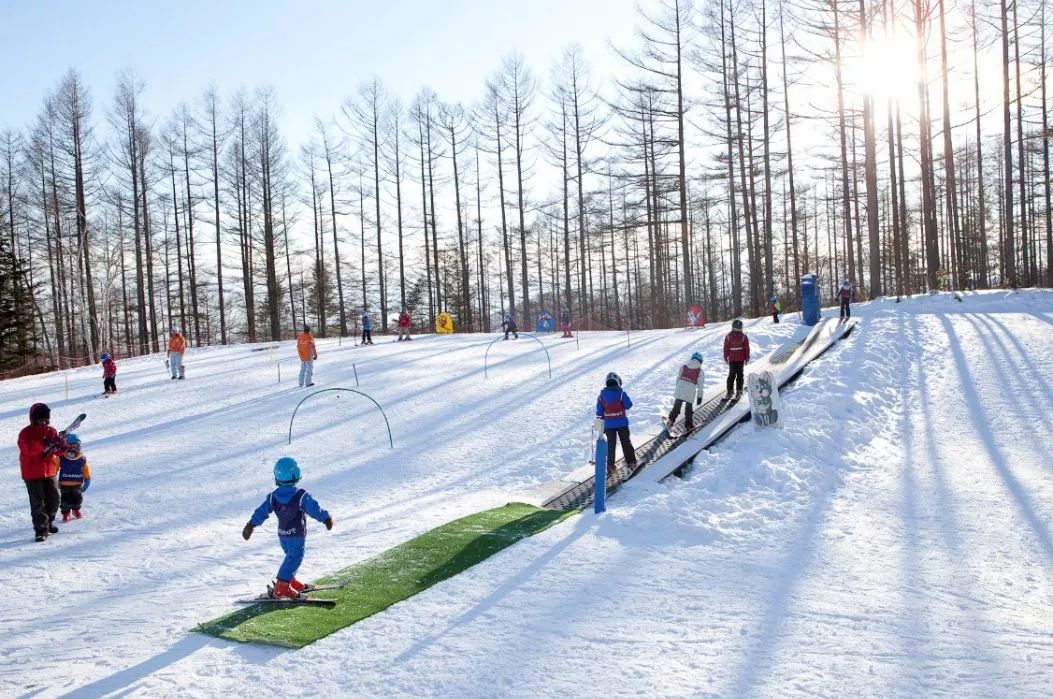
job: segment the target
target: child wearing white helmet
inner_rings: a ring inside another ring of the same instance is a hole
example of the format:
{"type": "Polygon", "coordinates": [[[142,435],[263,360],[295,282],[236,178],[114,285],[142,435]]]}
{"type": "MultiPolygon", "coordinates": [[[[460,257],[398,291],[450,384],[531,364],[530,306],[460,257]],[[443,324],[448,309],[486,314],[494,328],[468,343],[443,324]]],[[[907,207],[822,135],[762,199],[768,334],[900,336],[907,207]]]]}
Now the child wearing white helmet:
{"type": "Polygon", "coordinates": [[[702,390],[704,383],[704,374],[702,370],[703,356],[700,352],[694,352],[687,363],[680,368],[675,388],[675,398],[674,405],[666,421],[667,427],[672,427],[678,418],[681,408],[686,405],[686,415],[685,426],[688,431],[693,430],[693,409],[696,404],[701,402],[702,390]]]}
{"type": "Polygon", "coordinates": [[[246,541],[250,538],[255,527],[260,526],[273,511],[278,521],[278,536],[285,556],[278,572],[276,583],[270,591],[271,598],[298,600],[305,585],[294,577],[304,558],[306,537],[306,515],[325,524],[327,531],[333,528],[333,520],[330,514],[320,506],[306,490],[296,487],[301,477],[301,471],[295,459],[287,456],[277,460],[273,469],[276,488],[255,511],[241,533],[246,541]]]}

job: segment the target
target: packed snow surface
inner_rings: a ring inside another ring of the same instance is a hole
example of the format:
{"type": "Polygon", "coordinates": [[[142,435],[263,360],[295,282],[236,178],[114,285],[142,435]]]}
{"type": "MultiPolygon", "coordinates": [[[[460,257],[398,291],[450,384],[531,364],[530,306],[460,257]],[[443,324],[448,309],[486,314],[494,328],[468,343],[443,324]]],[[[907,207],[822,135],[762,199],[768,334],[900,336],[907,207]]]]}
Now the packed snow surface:
{"type": "MultiPolygon", "coordinates": [[[[609,500],[606,514],[582,513],[390,609],[298,651],[232,643],[189,632],[194,625],[232,610],[236,598],[261,591],[281,562],[272,519],[246,544],[240,529],[271,488],[272,461],[287,453],[300,460],[305,486],[335,517],[333,532],[312,524],[301,579],[315,578],[371,556],[461,515],[527,498],[587,463],[594,399],[608,370],[620,373],[633,400],[632,429],[638,443],[653,433],[670,406],[677,369],[695,349],[704,352],[707,396],[723,390],[722,324],[699,330],[581,333],[580,341],[540,337],[553,362],[551,380],[542,346],[527,336],[492,346],[484,379],[483,355],[494,335],[423,336],[402,344],[380,336],[372,348],[320,339],[315,389],[358,386],[386,409],[395,445],[390,449],[382,415],[368,399],[349,392],[324,392],[301,405],[287,446],[290,416],[309,390],[297,389],[292,343],[190,350],[185,381],[169,381],[160,356],[120,361],[119,397],[101,399],[101,370],[94,368],[0,382],[0,586],[7,601],[0,616],[0,696],[253,696],[278,691],[317,696],[500,696],[609,695],[820,696],[1050,696],[1053,674],[1053,292],[1023,291],[890,299],[853,306],[862,323],[851,337],[820,358],[783,395],[784,430],[758,431],[746,424],[699,458],[683,480],[631,482],[609,500]],[[59,429],[80,411],[89,415],[79,432],[94,476],[80,520],[65,524],[47,542],[35,544],[14,441],[35,401],[49,402],[59,429]]],[[[799,314],[775,326],[768,318],[746,323],[758,359],[798,330],[799,314]]]]}

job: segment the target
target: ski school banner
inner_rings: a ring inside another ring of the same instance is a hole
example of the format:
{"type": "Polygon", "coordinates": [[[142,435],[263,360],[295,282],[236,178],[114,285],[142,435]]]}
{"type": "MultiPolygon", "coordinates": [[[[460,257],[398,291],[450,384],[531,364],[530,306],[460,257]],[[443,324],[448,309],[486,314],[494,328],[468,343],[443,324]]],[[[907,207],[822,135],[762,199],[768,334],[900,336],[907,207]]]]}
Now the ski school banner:
{"type": "Polygon", "coordinates": [[[555,327],[554,318],[551,313],[546,310],[542,310],[537,314],[535,329],[538,332],[554,332],[555,327]]]}
{"type": "Polygon", "coordinates": [[[701,328],[705,327],[704,313],[702,308],[699,304],[695,304],[688,307],[686,318],[686,327],[692,327],[701,328]]]}

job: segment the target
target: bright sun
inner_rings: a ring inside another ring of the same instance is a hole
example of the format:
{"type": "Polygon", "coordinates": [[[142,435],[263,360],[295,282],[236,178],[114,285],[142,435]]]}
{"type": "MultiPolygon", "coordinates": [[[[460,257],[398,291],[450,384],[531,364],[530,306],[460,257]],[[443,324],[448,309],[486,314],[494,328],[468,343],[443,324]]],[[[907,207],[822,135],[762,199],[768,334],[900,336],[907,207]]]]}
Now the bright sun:
{"type": "Polygon", "coordinates": [[[916,48],[913,38],[899,34],[877,33],[869,39],[863,57],[850,64],[846,62],[847,78],[851,83],[868,92],[872,95],[876,103],[884,103],[890,100],[898,100],[906,110],[910,111],[910,105],[917,101],[917,82],[918,74],[916,48]]]}

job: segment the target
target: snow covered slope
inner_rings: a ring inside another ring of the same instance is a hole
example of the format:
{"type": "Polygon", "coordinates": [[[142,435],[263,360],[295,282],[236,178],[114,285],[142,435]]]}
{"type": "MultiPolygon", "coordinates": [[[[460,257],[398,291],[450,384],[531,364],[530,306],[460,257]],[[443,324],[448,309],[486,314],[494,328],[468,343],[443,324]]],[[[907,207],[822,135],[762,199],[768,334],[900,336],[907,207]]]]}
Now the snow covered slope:
{"type": "MultiPolygon", "coordinates": [[[[297,652],[238,645],[187,632],[196,623],[227,611],[235,597],[261,588],[281,560],[271,524],[243,543],[239,529],[269,490],[272,460],[288,451],[301,461],[305,485],[335,516],[334,532],[312,527],[302,577],[309,579],[377,553],[447,520],[505,502],[565,475],[587,461],[592,405],[606,371],[619,371],[634,402],[634,434],[654,433],[670,402],[677,367],[696,348],[705,353],[707,395],[723,389],[719,345],[727,328],[632,333],[585,333],[580,343],[544,338],[553,359],[553,380],[535,342],[495,344],[485,380],[482,355],[492,336],[431,337],[364,348],[320,342],[317,387],[359,386],[385,406],[395,435],[391,451],[377,410],[361,396],[329,393],[305,403],[296,419],[293,445],[285,446],[289,415],[306,392],[292,387],[293,361],[283,364],[281,385],[268,351],[246,347],[191,352],[186,382],[169,382],[158,357],[121,361],[117,399],[92,398],[102,388],[98,369],[71,371],[68,402],[61,374],[0,383],[0,540],[0,582],[10,602],[0,617],[0,696],[255,695],[281,686],[320,696],[381,695],[711,694],[716,695],[1046,695],[1053,682],[1053,346],[1053,294],[1046,292],[968,294],[960,304],[946,295],[856,305],[862,323],[851,339],[818,361],[783,395],[786,429],[766,433],[741,428],[698,461],[684,481],[634,482],[611,499],[607,514],[577,516],[438,586],[297,652]],[[83,410],[90,416],[80,431],[94,476],[81,519],[42,544],[34,543],[14,443],[32,401],[49,401],[56,424],[83,410]]],[[[757,355],[792,336],[796,324],[747,323],[757,355]]],[[[292,357],[288,342],[276,354],[292,357]]]]}

